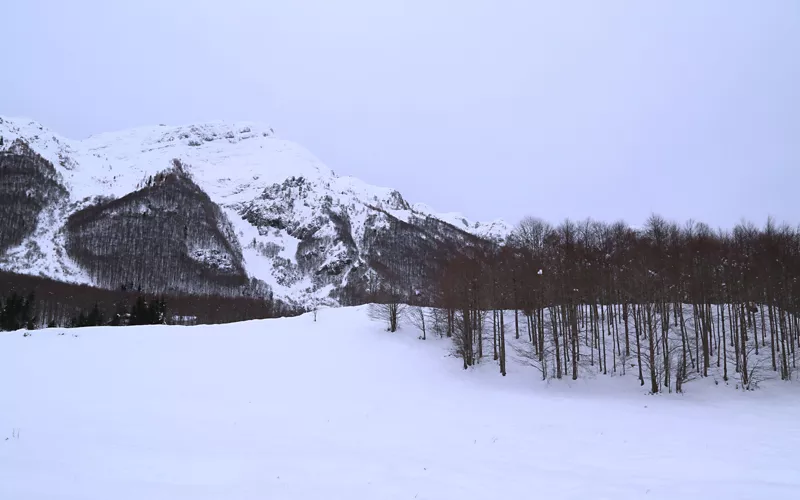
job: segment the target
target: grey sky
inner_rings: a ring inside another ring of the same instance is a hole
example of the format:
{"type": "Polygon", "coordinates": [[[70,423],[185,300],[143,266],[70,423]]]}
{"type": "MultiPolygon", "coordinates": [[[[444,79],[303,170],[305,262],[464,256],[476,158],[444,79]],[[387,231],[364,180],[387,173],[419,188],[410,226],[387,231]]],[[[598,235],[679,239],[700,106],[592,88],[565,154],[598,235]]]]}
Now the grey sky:
{"type": "Polygon", "coordinates": [[[676,220],[699,219],[716,226],[731,226],[745,216],[760,224],[769,216],[800,223],[800,2],[792,0],[736,1],[589,1],[583,2],[387,0],[139,1],[134,2],[25,0],[5,2],[0,84],[0,114],[29,116],[71,137],[159,122],[178,124],[214,119],[264,121],[281,136],[301,143],[339,173],[398,189],[411,201],[424,201],[440,211],[460,211],[471,218],[516,221],[523,215],[535,215],[556,222],[566,217],[641,222],[653,211],[676,220]]]}

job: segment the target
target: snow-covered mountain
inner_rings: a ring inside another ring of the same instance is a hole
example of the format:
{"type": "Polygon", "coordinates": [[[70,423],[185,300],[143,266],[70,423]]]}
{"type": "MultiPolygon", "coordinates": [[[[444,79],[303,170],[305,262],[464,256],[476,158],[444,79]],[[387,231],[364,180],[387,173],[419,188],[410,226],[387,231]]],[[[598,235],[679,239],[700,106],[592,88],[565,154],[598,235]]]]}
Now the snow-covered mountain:
{"type": "MultiPolygon", "coordinates": [[[[299,145],[276,137],[271,127],[254,123],[210,123],[177,127],[161,125],[98,135],[82,140],[67,139],[31,120],[0,117],[0,184],[5,184],[6,198],[5,217],[24,221],[0,248],[0,269],[107,287],[137,283],[120,265],[124,251],[135,252],[131,235],[172,241],[172,250],[155,250],[153,245],[140,246],[141,266],[148,267],[147,259],[158,259],[157,274],[177,260],[190,260],[200,266],[180,268],[182,291],[218,291],[220,286],[237,286],[257,280],[268,284],[277,297],[303,302],[312,297],[341,297],[341,292],[402,258],[411,267],[410,254],[435,250],[442,245],[465,244],[476,239],[503,240],[510,230],[504,222],[474,223],[457,214],[437,214],[425,204],[409,204],[397,190],[373,186],[351,177],[339,176],[299,145]],[[216,288],[202,288],[207,268],[213,268],[216,288]],[[45,180],[54,184],[47,194],[32,198],[45,180]],[[117,271],[93,263],[100,262],[115,262],[117,271]],[[37,164],[38,177],[29,176],[37,164]]],[[[131,273],[141,278],[142,270],[131,273]]]]}

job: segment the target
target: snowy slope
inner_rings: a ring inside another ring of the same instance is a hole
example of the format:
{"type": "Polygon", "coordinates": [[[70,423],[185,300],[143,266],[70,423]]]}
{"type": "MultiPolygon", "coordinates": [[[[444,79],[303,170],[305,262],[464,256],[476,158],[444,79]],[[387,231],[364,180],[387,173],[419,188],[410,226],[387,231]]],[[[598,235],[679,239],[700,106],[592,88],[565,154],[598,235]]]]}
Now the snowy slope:
{"type": "MultiPolygon", "coordinates": [[[[54,164],[70,194],[69,204],[49,212],[30,242],[26,242],[0,262],[0,268],[87,283],[92,281],[61,252],[63,235],[58,233],[69,214],[91,203],[98,196],[119,198],[145,185],[149,178],[168,168],[173,158],[178,158],[186,165],[195,183],[225,210],[240,240],[248,273],[272,285],[277,295],[297,298],[320,292],[321,283],[297,269],[297,233],[314,232],[317,239],[336,234],[336,225],[330,220],[330,212],[345,215],[351,225],[353,238],[359,246],[369,224],[381,224],[381,216],[375,217],[374,206],[401,220],[414,216],[432,216],[480,237],[502,240],[511,229],[500,220],[487,224],[470,222],[457,214],[437,214],[424,204],[409,205],[396,190],[372,186],[352,177],[339,177],[310,153],[296,144],[277,138],[270,127],[254,123],[212,123],[184,126],[154,126],[98,135],[82,140],[67,139],[31,120],[0,117],[0,133],[7,147],[17,138],[27,141],[31,148],[54,164]],[[24,250],[33,243],[42,250],[34,256],[24,250]],[[272,223],[272,227],[252,222],[259,217],[272,223]],[[249,222],[243,219],[245,213],[252,215],[249,222]]],[[[325,249],[328,259],[320,265],[352,261],[344,256],[345,249],[332,244],[325,249]]]]}
{"type": "Polygon", "coordinates": [[[529,498],[588,499],[796,499],[800,486],[798,447],[800,443],[800,396],[793,386],[765,387],[751,394],[724,387],[695,385],[687,395],[645,396],[633,377],[541,384],[532,370],[510,363],[508,377],[500,377],[491,363],[466,373],[450,354],[447,340],[420,341],[412,329],[390,334],[368,319],[363,307],[322,310],[315,324],[311,316],[217,326],[103,328],[37,331],[27,338],[20,332],[0,334],[0,498],[33,500],[74,499],[88,500],[265,499],[504,499],[529,498]]]}

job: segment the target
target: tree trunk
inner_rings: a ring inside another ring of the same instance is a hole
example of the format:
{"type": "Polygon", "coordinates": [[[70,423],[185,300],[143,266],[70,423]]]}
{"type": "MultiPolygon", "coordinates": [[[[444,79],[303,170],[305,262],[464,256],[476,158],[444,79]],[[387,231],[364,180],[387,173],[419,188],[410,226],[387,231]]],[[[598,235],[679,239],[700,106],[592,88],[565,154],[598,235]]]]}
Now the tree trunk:
{"type": "Polygon", "coordinates": [[[637,360],[638,362],[638,371],[641,387],[645,384],[643,376],[642,363],[641,353],[639,321],[639,314],[637,314],[637,307],[638,306],[634,305],[634,329],[636,337],[637,360]]]}
{"type": "Polygon", "coordinates": [[[652,309],[652,304],[648,304],[646,307],[646,314],[647,330],[649,345],[649,352],[648,359],[650,371],[651,387],[651,393],[655,394],[659,392],[659,388],[656,370],[656,351],[652,309]]]}
{"type": "Polygon", "coordinates": [[[498,347],[498,341],[497,314],[497,310],[492,310],[493,316],[493,359],[497,361],[499,356],[498,347]]]}
{"type": "Polygon", "coordinates": [[[723,380],[727,382],[728,380],[727,354],[727,345],[725,325],[725,307],[723,304],[720,308],[722,331],[723,361],[723,380]]]}
{"type": "Polygon", "coordinates": [[[743,388],[748,389],[750,388],[750,384],[747,361],[748,356],[746,344],[747,332],[747,327],[745,313],[745,308],[744,303],[740,305],[741,348],[742,362],[742,380],[743,388]]]}
{"type": "Polygon", "coordinates": [[[627,302],[623,304],[623,319],[625,335],[625,350],[626,360],[630,355],[629,332],[628,315],[628,304],[627,302]]]}
{"type": "Polygon", "coordinates": [[[579,336],[577,318],[575,305],[570,307],[572,330],[572,336],[573,340],[572,345],[573,349],[572,368],[572,380],[577,380],[578,376],[579,347],[579,336]]]}
{"type": "Polygon", "coordinates": [[[500,310],[500,315],[499,341],[500,361],[500,369],[502,376],[506,376],[506,351],[505,340],[504,317],[504,310],[500,310]]]}
{"type": "Polygon", "coordinates": [[[557,379],[562,379],[562,369],[560,348],[559,341],[559,337],[557,317],[557,312],[551,307],[549,311],[549,314],[552,327],[552,332],[555,351],[556,371],[556,375],[557,379]]]}

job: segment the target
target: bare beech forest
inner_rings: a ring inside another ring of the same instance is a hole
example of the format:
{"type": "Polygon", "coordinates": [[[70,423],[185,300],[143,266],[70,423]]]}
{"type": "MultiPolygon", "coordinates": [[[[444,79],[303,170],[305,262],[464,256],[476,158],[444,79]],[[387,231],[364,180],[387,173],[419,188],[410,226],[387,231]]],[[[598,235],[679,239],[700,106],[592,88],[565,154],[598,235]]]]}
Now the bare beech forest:
{"type": "Polygon", "coordinates": [[[688,223],[681,226],[653,215],[642,229],[634,229],[623,223],[607,224],[588,220],[554,225],[529,217],[520,223],[504,246],[485,245],[439,261],[437,280],[427,288],[404,272],[388,273],[374,289],[372,300],[381,304],[372,310],[393,331],[399,321],[397,304],[410,297],[413,308],[405,310],[405,318],[429,332],[450,337],[465,368],[489,360],[495,361],[504,376],[508,357],[515,356],[538,368],[542,378],[577,378],[590,374],[633,376],[652,393],[682,391],[686,383],[704,376],[750,390],[767,378],[792,379],[796,366],[796,350],[800,345],[800,231],[770,221],[762,228],[744,222],[730,231],[716,231],[704,224],[688,223]]]}

